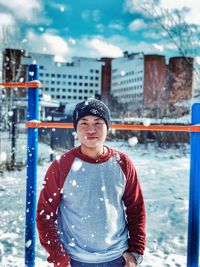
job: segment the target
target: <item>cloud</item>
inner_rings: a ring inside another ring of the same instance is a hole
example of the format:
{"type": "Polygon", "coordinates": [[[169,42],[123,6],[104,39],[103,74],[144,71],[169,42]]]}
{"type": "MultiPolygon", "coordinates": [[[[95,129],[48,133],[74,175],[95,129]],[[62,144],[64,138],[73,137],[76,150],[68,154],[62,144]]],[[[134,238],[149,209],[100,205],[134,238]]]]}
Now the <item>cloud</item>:
{"type": "Polygon", "coordinates": [[[49,5],[54,8],[57,9],[62,12],[67,11],[71,8],[68,6],[69,5],[57,3],[53,2],[49,2],[49,5]]]}
{"type": "Polygon", "coordinates": [[[106,41],[99,38],[94,38],[90,40],[85,40],[85,42],[86,46],[90,49],[93,49],[96,54],[102,57],[118,57],[122,55],[122,51],[118,46],[114,45],[111,43],[106,41]]]}
{"type": "Polygon", "coordinates": [[[153,44],[153,46],[156,50],[160,52],[164,52],[164,46],[162,45],[157,44],[153,44]]]}
{"type": "Polygon", "coordinates": [[[14,0],[4,1],[5,0],[0,0],[0,5],[1,9],[12,14],[16,20],[28,22],[30,24],[35,24],[39,22],[48,22],[48,24],[50,20],[47,20],[42,12],[43,8],[41,1],[42,0],[30,0],[32,1],[22,0],[18,1],[14,0]]]}
{"type": "Polygon", "coordinates": [[[0,24],[0,28],[6,26],[6,27],[9,26],[13,26],[15,23],[15,21],[12,15],[7,13],[0,13],[0,19],[1,17],[0,24]]]}
{"type": "Polygon", "coordinates": [[[160,3],[160,7],[167,9],[187,10],[186,16],[185,18],[187,23],[189,23],[200,24],[200,15],[199,17],[200,4],[199,0],[191,0],[193,1],[187,0],[176,1],[174,0],[161,0],[160,3]]]}
{"type": "Polygon", "coordinates": [[[69,57],[70,53],[70,48],[66,40],[65,40],[59,36],[48,32],[41,34],[37,34],[33,31],[29,31],[26,38],[28,41],[26,45],[28,51],[42,53],[52,54],[56,56],[61,61],[65,61],[66,58],[69,57]]]}
{"type": "Polygon", "coordinates": [[[112,29],[120,31],[124,29],[123,25],[119,23],[111,23],[107,26],[111,29],[112,29]]]}
{"type": "Polygon", "coordinates": [[[137,12],[142,14],[146,16],[148,16],[148,15],[143,8],[145,4],[145,3],[150,6],[152,2],[153,3],[157,5],[155,7],[158,11],[160,7],[162,9],[174,10],[178,10],[184,13],[186,22],[191,24],[192,23],[199,25],[200,25],[200,18],[199,14],[200,4],[199,0],[191,0],[193,1],[188,0],[184,0],[180,1],[176,0],[163,0],[157,1],[153,0],[149,1],[145,0],[141,1],[142,0],[125,0],[124,7],[124,11],[129,13],[133,13],[137,12]]]}
{"type": "Polygon", "coordinates": [[[96,29],[100,32],[104,32],[105,28],[105,26],[103,24],[99,23],[97,24],[96,25],[96,29]]]}
{"type": "Polygon", "coordinates": [[[128,25],[130,26],[128,26],[130,31],[136,31],[144,28],[147,27],[146,22],[145,24],[144,20],[140,19],[137,19],[133,21],[128,25]]]}
{"type": "Polygon", "coordinates": [[[88,9],[84,10],[81,14],[82,19],[86,22],[91,22],[91,21],[95,23],[99,22],[101,18],[101,11],[97,9],[93,10],[89,10],[88,9]]]}

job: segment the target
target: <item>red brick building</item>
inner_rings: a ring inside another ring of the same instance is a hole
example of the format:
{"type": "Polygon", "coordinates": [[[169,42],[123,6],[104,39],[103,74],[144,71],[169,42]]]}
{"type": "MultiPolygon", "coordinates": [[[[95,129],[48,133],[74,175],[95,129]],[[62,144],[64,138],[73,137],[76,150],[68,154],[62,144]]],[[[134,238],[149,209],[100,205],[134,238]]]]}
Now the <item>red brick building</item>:
{"type": "Polygon", "coordinates": [[[145,112],[147,116],[160,117],[165,115],[166,109],[166,103],[167,99],[166,99],[167,77],[167,68],[165,60],[165,56],[159,55],[144,55],[144,79],[143,100],[143,104],[145,112]]]}
{"type": "Polygon", "coordinates": [[[111,91],[111,78],[112,62],[112,58],[108,58],[104,57],[99,60],[105,63],[104,67],[103,65],[102,68],[102,85],[101,92],[102,98],[106,103],[107,101],[111,91]]]}
{"type": "Polygon", "coordinates": [[[169,110],[170,114],[175,114],[173,115],[179,116],[187,114],[189,112],[191,103],[193,88],[193,67],[194,59],[192,58],[186,57],[188,58],[180,57],[172,57],[174,58],[170,58],[168,67],[169,71],[169,110]]]}

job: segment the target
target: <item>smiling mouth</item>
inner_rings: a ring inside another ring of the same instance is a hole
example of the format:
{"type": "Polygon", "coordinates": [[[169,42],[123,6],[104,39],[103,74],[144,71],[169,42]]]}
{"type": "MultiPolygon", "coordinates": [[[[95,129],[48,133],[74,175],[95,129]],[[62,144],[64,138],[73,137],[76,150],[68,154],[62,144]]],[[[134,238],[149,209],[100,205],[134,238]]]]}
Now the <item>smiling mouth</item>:
{"type": "Polygon", "coordinates": [[[97,137],[91,136],[85,136],[84,139],[92,140],[97,139],[97,137]]]}

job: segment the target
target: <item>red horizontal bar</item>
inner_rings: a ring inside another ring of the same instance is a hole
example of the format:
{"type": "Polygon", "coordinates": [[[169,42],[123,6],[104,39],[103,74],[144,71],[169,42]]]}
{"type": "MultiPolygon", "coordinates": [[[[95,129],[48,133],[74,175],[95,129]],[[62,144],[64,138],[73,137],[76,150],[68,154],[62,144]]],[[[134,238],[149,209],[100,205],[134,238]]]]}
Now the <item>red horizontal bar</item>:
{"type": "Polygon", "coordinates": [[[41,85],[40,81],[29,81],[27,82],[20,82],[22,83],[18,82],[4,83],[0,83],[0,86],[7,87],[13,87],[28,88],[40,88],[42,87],[42,83],[41,85]]]}
{"type": "MultiPolygon", "coordinates": [[[[153,125],[146,126],[142,125],[138,125],[118,124],[111,124],[110,127],[111,129],[124,130],[152,131],[163,131],[182,132],[200,132],[200,125],[153,125]]],[[[73,124],[71,123],[45,122],[38,122],[30,121],[25,124],[27,128],[73,128],[73,124]]]]}

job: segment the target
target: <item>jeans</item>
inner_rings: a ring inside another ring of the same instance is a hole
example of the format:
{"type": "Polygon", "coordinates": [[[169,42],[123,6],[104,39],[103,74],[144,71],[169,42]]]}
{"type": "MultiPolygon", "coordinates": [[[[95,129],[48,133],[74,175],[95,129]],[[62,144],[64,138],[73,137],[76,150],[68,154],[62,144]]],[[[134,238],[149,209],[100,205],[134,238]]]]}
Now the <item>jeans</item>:
{"type": "Polygon", "coordinates": [[[123,256],[121,256],[121,257],[112,261],[101,263],[85,263],[81,262],[71,259],[71,267],[124,267],[125,265],[125,260],[123,256]]]}

